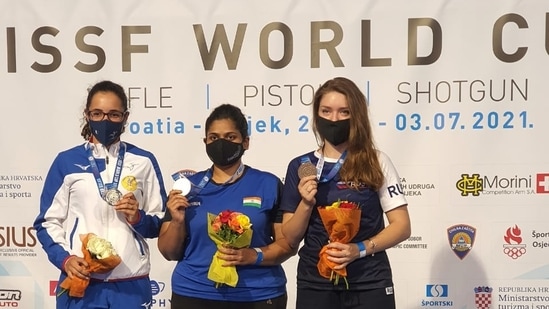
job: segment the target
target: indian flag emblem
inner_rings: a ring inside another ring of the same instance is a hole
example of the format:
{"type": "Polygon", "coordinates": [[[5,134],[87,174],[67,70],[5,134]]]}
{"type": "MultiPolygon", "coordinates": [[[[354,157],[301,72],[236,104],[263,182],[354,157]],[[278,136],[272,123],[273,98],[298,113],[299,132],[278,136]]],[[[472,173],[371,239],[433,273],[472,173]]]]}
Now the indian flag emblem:
{"type": "Polygon", "coordinates": [[[261,198],[259,197],[247,197],[243,198],[243,206],[248,206],[260,208],[261,206],[261,198]]]}

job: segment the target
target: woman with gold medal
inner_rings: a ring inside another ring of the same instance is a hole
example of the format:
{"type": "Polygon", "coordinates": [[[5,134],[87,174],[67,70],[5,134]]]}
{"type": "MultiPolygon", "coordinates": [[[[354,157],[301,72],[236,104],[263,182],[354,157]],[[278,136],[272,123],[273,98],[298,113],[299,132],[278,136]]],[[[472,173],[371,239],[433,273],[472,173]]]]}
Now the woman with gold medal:
{"type": "Polygon", "coordinates": [[[61,271],[59,283],[68,277],[90,280],[83,297],[73,297],[68,293],[61,293],[58,286],[57,308],[141,308],[150,306],[152,299],[149,276],[150,258],[145,238],[154,238],[158,236],[166,195],[159,166],[153,154],[134,145],[119,140],[129,117],[127,96],[121,86],[110,81],[100,81],[88,91],[81,134],[85,143],[59,153],[52,164],[45,181],[40,201],[40,211],[34,223],[38,238],[52,263],[61,271]],[[92,233],[111,243],[114,249],[121,259],[121,263],[109,272],[100,274],[87,271],[90,265],[83,257],[81,236],[92,233]]]}

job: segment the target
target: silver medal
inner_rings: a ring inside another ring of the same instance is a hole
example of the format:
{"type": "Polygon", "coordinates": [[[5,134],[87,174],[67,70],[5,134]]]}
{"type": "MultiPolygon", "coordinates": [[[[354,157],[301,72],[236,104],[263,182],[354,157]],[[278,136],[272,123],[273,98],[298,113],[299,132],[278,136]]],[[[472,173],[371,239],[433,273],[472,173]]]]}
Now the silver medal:
{"type": "Polygon", "coordinates": [[[104,193],[104,199],[109,205],[113,206],[116,205],[118,201],[122,198],[122,194],[119,190],[115,189],[110,189],[104,193]]]}
{"type": "Polygon", "coordinates": [[[192,185],[189,179],[185,177],[183,177],[178,179],[177,179],[174,184],[173,187],[174,190],[178,190],[182,191],[181,194],[181,195],[185,196],[190,193],[192,186],[192,185]]]}

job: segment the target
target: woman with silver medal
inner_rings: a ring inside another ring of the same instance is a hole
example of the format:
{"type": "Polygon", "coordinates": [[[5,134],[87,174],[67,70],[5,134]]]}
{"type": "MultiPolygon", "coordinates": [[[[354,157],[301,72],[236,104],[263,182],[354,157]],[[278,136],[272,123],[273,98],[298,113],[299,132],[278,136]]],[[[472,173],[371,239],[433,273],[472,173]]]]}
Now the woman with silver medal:
{"type": "Polygon", "coordinates": [[[266,309],[285,309],[287,300],[285,274],[280,264],[295,253],[283,238],[281,232],[282,213],[278,211],[279,194],[282,184],[279,178],[272,174],[246,165],[242,161],[242,156],[249,148],[250,142],[246,117],[238,107],[228,104],[224,104],[215,108],[206,120],[204,141],[206,153],[213,164],[210,168],[193,174],[186,169],[172,175],[175,181],[173,188],[170,192],[158,242],[158,248],[166,259],[177,261],[172,277],[172,287],[171,308],[266,309]],[[235,248],[225,245],[217,246],[208,235],[208,214],[218,214],[227,210],[239,212],[249,217],[252,232],[250,248],[235,248]],[[213,256],[218,253],[225,266],[234,266],[239,274],[235,286],[224,285],[218,286],[207,277],[213,256]]]}
{"type": "Polygon", "coordinates": [[[56,308],[143,308],[143,304],[152,304],[149,274],[150,268],[150,256],[145,238],[154,238],[158,236],[164,203],[167,199],[159,166],[153,154],[136,146],[119,140],[129,117],[128,99],[122,87],[110,81],[102,81],[97,83],[88,91],[81,134],[86,143],[59,153],[54,161],[46,178],[40,202],[40,211],[34,223],[38,238],[52,263],[61,271],[59,283],[68,277],[90,280],[83,297],[73,297],[57,288],[56,308]],[[88,272],[89,263],[82,257],[82,236],[92,233],[110,242],[121,259],[121,263],[108,273],[88,272]]]}

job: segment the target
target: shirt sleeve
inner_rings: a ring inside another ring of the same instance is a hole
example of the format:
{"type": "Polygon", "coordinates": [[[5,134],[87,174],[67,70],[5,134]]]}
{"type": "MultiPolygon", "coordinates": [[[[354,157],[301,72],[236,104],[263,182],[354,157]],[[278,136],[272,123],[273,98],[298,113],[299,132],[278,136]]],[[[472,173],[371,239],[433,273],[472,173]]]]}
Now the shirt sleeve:
{"type": "Polygon", "coordinates": [[[140,220],[137,223],[133,224],[133,228],[145,238],[153,238],[158,237],[160,229],[161,221],[165,212],[165,205],[167,201],[167,196],[164,185],[163,179],[159,165],[155,157],[152,153],[148,153],[148,157],[150,161],[151,166],[143,176],[143,180],[146,185],[143,190],[143,206],[140,220]]]}
{"type": "Polygon", "coordinates": [[[387,212],[398,207],[402,206],[407,205],[407,201],[405,197],[403,189],[400,181],[400,177],[390,158],[384,153],[378,150],[378,156],[379,160],[384,176],[384,182],[382,186],[378,191],[382,208],[384,212],[387,212]]]}
{"type": "Polygon", "coordinates": [[[282,198],[280,204],[280,210],[284,212],[289,212],[294,213],[301,199],[298,189],[298,185],[300,180],[297,172],[300,162],[298,158],[294,158],[288,165],[282,191],[282,198]]]}
{"type": "Polygon", "coordinates": [[[65,237],[64,223],[67,217],[68,211],[69,189],[65,182],[65,174],[63,171],[63,159],[58,155],[52,164],[46,177],[40,199],[40,208],[39,213],[33,224],[40,242],[47,255],[50,262],[62,271],[63,262],[67,257],[71,255],[70,246],[65,237]]]}

